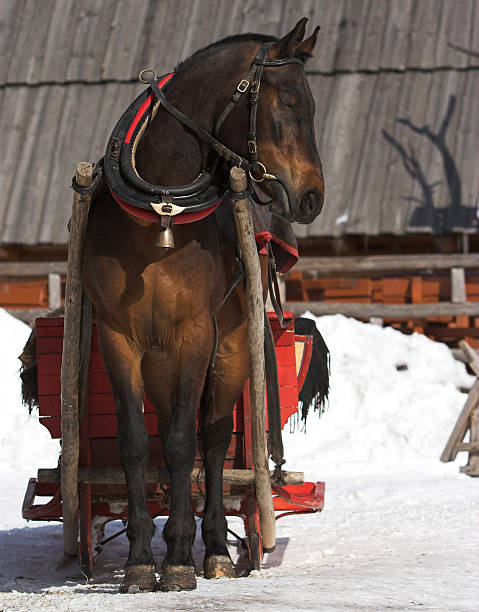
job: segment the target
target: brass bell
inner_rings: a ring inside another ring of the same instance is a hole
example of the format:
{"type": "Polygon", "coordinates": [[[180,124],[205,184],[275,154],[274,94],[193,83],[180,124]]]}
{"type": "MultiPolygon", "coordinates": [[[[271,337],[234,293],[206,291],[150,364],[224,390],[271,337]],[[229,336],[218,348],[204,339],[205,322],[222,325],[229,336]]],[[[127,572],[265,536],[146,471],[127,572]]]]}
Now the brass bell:
{"type": "Polygon", "coordinates": [[[157,238],[155,242],[155,246],[167,249],[171,249],[175,247],[175,243],[174,238],[172,227],[172,218],[164,214],[161,218],[161,228],[157,238]]]}

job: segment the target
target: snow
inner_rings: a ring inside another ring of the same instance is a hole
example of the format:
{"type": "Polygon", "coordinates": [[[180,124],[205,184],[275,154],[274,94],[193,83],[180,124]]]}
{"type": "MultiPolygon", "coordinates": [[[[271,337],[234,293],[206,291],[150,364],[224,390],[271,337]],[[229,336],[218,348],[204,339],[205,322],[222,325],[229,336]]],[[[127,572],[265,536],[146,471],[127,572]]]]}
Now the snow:
{"type": "MultiPolygon", "coordinates": [[[[21,505],[28,478],[34,476],[38,467],[55,467],[60,446],[21,404],[17,358],[29,334],[29,328],[0,309],[0,379],[3,401],[0,437],[0,611],[54,608],[61,610],[93,610],[107,606],[112,609],[165,610],[368,610],[432,610],[477,611],[479,607],[477,522],[479,496],[478,481],[458,473],[465,456],[462,452],[455,463],[443,464],[438,459],[467,396],[459,390],[472,386],[473,379],[445,346],[417,334],[406,336],[395,330],[358,322],[340,315],[318,318],[317,323],[330,348],[332,373],[329,407],[320,419],[311,413],[305,433],[285,431],[287,469],[304,471],[308,480],[326,480],[326,508],[321,514],[287,517],[278,521],[278,543],[275,551],[266,556],[262,570],[234,580],[205,581],[200,575],[196,592],[118,595],[118,589],[128,544],[124,535],[109,543],[99,557],[94,579],[88,582],[81,576],[76,561],[66,561],[62,554],[62,529],[58,523],[26,523],[21,517],[21,505]]],[[[155,557],[160,564],[166,548],[159,534],[165,519],[157,519],[157,534],[153,541],[155,557]]],[[[194,553],[198,570],[202,563],[202,545],[198,530],[194,553]]],[[[231,539],[231,554],[244,568],[243,554],[231,539]]],[[[241,521],[235,519],[229,524],[234,531],[241,532],[241,521]]],[[[106,534],[114,533],[120,526],[110,523],[106,534]]]]}

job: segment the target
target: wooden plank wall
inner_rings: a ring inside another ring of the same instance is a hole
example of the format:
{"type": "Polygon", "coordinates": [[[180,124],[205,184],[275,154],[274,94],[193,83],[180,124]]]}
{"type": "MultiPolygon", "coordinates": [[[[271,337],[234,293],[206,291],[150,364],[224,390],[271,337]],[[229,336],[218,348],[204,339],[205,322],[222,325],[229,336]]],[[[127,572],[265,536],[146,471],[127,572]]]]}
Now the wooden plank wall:
{"type": "Polygon", "coordinates": [[[0,307],[8,309],[27,310],[40,310],[48,308],[56,308],[62,304],[64,299],[66,276],[66,261],[13,261],[0,261],[0,307]]]}
{"type": "Polygon", "coordinates": [[[51,307],[56,307],[60,305],[57,295],[60,295],[60,302],[63,303],[66,277],[59,277],[60,289],[59,293],[48,277],[44,278],[24,278],[20,279],[16,278],[0,278],[0,307],[7,309],[45,309],[51,307]]]}
{"type": "MultiPolygon", "coordinates": [[[[430,274],[420,272],[379,274],[364,272],[358,275],[341,275],[322,277],[303,271],[292,271],[286,280],[286,298],[288,302],[304,302],[304,310],[308,309],[308,302],[325,302],[369,304],[377,303],[386,304],[427,304],[452,302],[454,275],[447,271],[440,271],[430,274]]],[[[444,342],[451,346],[456,346],[459,340],[464,339],[473,347],[479,349],[479,316],[471,316],[464,314],[450,316],[430,316],[423,318],[396,317],[392,319],[384,318],[383,323],[407,333],[417,332],[424,333],[435,340],[444,342]]],[[[465,301],[479,304],[479,270],[465,272],[465,301]]]]}
{"type": "MultiPolygon", "coordinates": [[[[302,312],[308,308],[308,302],[314,313],[313,303],[337,305],[348,303],[360,305],[377,304],[407,306],[441,304],[442,316],[432,316],[428,313],[420,319],[414,314],[395,313],[389,318],[380,314],[374,314],[375,319],[382,317],[384,323],[407,333],[415,331],[424,333],[436,340],[445,342],[452,346],[462,339],[466,339],[474,348],[479,348],[479,254],[462,255],[457,253],[448,255],[430,254],[396,256],[392,255],[340,257],[303,257],[285,280],[287,302],[296,302],[294,312],[302,312]]],[[[31,320],[46,308],[57,308],[64,300],[66,262],[0,262],[0,306],[7,309],[27,322],[31,320]]],[[[368,320],[360,314],[361,308],[352,315],[368,320]]]]}

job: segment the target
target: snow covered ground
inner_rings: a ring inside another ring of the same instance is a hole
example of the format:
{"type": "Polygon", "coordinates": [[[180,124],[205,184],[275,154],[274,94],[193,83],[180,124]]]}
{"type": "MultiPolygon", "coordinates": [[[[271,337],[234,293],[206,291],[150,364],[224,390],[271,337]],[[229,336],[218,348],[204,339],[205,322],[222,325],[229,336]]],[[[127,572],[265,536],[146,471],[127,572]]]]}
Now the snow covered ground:
{"type": "MultiPolygon", "coordinates": [[[[107,545],[99,558],[94,579],[87,584],[75,562],[65,562],[62,555],[62,533],[60,524],[26,523],[21,517],[21,505],[28,478],[40,467],[55,467],[59,448],[35,417],[30,418],[20,402],[17,359],[30,330],[0,309],[0,380],[3,402],[0,435],[0,611],[54,608],[63,611],[108,609],[123,610],[254,610],[422,610],[479,611],[478,553],[479,481],[458,473],[464,454],[455,463],[441,464],[438,459],[466,397],[458,388],[471,387],[472,379],[445,346],[419,335],[405,336],[396,331],[362,323],[337,315],[316,320],[331,350],[332,377],[329,410],[318,420],[315,414],[310,415],[306,433],[285,434],[287,469],[305,471],[308,480],[326,480],[326,505],[322,514],[283,518],[278,523],[278,546],[265,559],[264,568],[248,577],[210,582],[199,577],[197,591],[185,593],[121,595],[117,592],[128,547],[124,536],[107,545]],[[396,370],[401,363],[408,369],[396,370]]],[[[153,548],[160,563],[165,550],[160,534],[164,519],[159,520],[153,548]]],[[[194,549],[197,568],[201,568],[202,546],[198,536],[194,549]]],[[[232,540],[231,551],[236,560],[241,553],[232,540]]],[[[241,530],[241,522],[231,521],[232,530],[241,530]]],[[[106,533],[113,533],[119,526],[112,524],[106,533]]]]}

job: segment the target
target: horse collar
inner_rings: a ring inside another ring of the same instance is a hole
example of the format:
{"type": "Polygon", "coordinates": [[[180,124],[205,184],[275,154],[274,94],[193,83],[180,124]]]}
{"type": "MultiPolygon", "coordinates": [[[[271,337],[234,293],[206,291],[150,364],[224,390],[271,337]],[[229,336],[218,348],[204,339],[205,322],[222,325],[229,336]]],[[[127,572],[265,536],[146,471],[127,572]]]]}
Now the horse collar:
{"type": "Polygon", "coordinates": [[[304,64],[299,58],[275,59],[265,59],[270,43],[264,43],[259,49],[245,78],[241,80],[226,107],[216,123],[213,136],[168,102],[163,90],[173,77],[173,72],[158,78],[153,70],[141,70],[139,77],[142,82],[149,84],[149,88],[136,98],[121,117],[111,135],[103,162],[106,181],[115,200],[127,211],[148,220],[160,222],[163,228],[168,229],[174,219],[175,223],[185,223],[205,217],[219,205],[227,190],[226,184],[220,187],[213,182],[220,157],[226,158],[230,163],[245,168],[251,181],[279,180],[275,175],[268,174],[263,164],[259,161],[256,140],[256,115],[261,83],[261,77],[264,66],[280,66],[291,63],[304,64]],[[170,114],[210,144],[218,156],[211,166],[207,168],[191,183],[181,186],[167,187],[151,184],[140,177],[135,165],[135,157],[138,145],[147,127],[158,111],[161,105],[170,114]],[[250,97],[249,129],[247,139],[249,160],[244,159],[216,139],[224,121],[240,99],[249,89],[250,97]],[[145,78],[149,72],[151,77],[145,78]]]}

